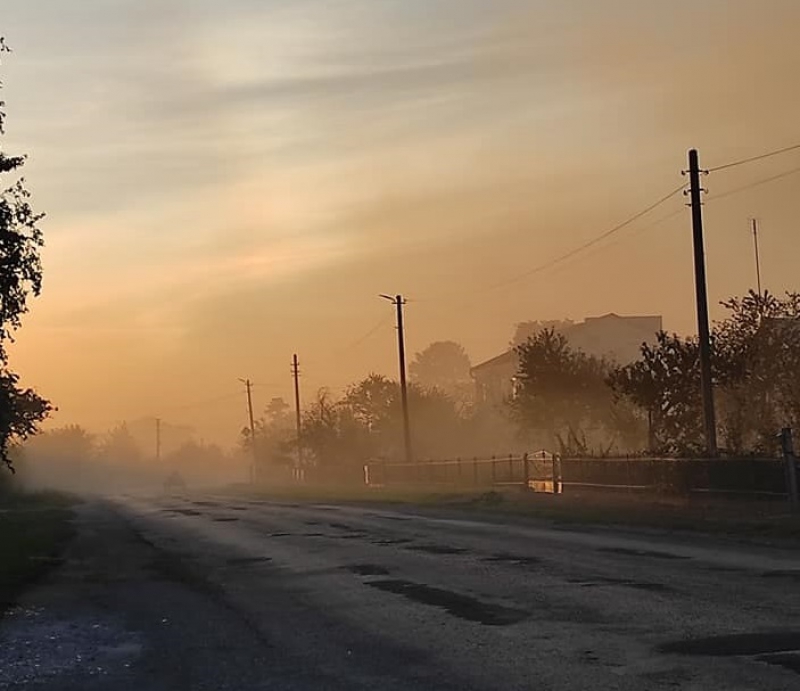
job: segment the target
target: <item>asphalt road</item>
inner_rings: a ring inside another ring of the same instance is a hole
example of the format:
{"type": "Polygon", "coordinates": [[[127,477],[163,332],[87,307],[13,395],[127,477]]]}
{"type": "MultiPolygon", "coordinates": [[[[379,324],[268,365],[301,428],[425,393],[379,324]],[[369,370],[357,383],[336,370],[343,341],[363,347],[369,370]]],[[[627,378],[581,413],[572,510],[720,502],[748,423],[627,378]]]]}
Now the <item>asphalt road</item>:
{"type": "Polygon", "coordinates": [[[88,502],[79,511],[79,533],[65,563],[0,625],[0,689],[348,689],[698,689],[800,689],[800,553],[789,548],[747,546],[730,541],[595,529],[582,531],[514,522],[482,522],[448,514],[340,506],[269,503],[217,496],[186,499],[118,499],[88,502]]]}

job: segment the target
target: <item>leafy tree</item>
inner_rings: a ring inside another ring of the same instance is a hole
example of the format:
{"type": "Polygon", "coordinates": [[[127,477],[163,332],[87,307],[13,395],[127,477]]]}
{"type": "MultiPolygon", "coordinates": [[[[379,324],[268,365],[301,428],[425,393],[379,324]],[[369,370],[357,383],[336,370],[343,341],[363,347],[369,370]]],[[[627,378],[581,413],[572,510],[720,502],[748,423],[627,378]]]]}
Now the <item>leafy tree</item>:
{"type": "Polygon", "coordinates": [[[511,405],[523,426],[534,430],[543,436],[546,445],[553,449],[557,444],[563,452],[588,452],[587,433],[596,432],[608,426],[609,415],[613,402],[611,392],[606,383],[609,367],[606,362],[571,348],[565,336],[550,328],[538,332],[516,349],[519,359],[516,395],[511,405]]]}
{"type": "Polygon", "coordinates": [[[23,444],[19,458],[19,469],[24,481],[35,485],[44,484],[72,490],[86,488],[86,480],[91,468],[96,463],[97,447],[95,437],[79,425],[70,425],[40,433],[23,444]]]}
{"type": "Polygon", "coordinates": [[[646,413],[649,451],[672,454],[687,454],[700,452],[704,446],[699,349],[697,339],[687,339],[661,332],[653,345],[645,343],[641,346],[641,358],[632,364],[614,369],[608,377],[608,383],[619,399],[629,401],[646,413]]]}
{"type": "Polygon", "coordinates": [[[144,458],[144,454],[131,433],[126,423],[121,423],[107,433],[104,439],[99,444],[99,454],[103,460],[113,465],[122,465],[133,467],[141,464],[144,458]]]}
{"type": "Polygon", "coordinates": [[[776,449],[775,434],[782,426],[800,426],[800,383],[797,376],[800,371],[800,294],[788,292],[782,299],[769,293],[760,294],[751,291],[742,298],[733,298],[721,304],[730,312],[727,318],[715,325],[716,362],[721,431],[729,450],[740,453],[749,451],[768,452],[776,449]]]}
{"type": "Polygon", "coordinates": [[[228,471],[224,453],[217,445],[207,444],[193,440],[189,440],[162,458],[165,468],[177,473],[183,478],[196,481],[210,481],[225,476],[228,471]]]}
{"type": "MultiPolygon", "coordinates": [[[[0,307],[0,462],[13,470],[8,454],[9,444],[16,439],[24,439],[38,430],[38,426],[52,410],[52,405],[31,389],[23,389],[18,386],[18,376],[9,370],[6,344],[13,339],[13,333],[21,324],[21,318],[28,310],[28,296],[40,294],[42,282],[42,268],[40,260],[40,250],[43,245],[43,237],[38,225],[44,215],[35,213],[30,204],[30,195],[22,179],[18,179],[9,186],[0,189],[0,307]]],[[[12,174],[24,164],[24,157],[8,156],[0,150],[0,175],[12,174]]],[[[0,101],[0,135],[5,133],[5,102],[0,101]]],[[[0,53],[9,52],[5,42],[0,37],[0,53]]]]}
{"type": "Polygon", "coordinates": [[[472,397],[473,386],[470,375],[471,365],[470,359],[465,349],[458,343],[451,341],[442,341],[432,343],[422,351],[416,354],[409,367],[412,381],[423,387],[430,389],[438,389],[461,403],[467,403],[472,397]]]}

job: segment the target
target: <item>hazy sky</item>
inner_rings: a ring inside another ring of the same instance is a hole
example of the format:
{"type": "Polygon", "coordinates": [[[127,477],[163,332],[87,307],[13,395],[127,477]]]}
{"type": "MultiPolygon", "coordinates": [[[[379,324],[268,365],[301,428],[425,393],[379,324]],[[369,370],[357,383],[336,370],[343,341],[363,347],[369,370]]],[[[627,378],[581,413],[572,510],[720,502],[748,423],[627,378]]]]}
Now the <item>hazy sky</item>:
{"type": "MultiPolygon", "coordinates": [[[[581,244],[679,186],[688,147],[698,147],[706,167],[800,142],[798,0],[321,0],[3,0],[0,30],[15,50],[2,67],[9,116],[5,150],[31,155],[25,174],[39,207],[46,212],[45,289],[20,333],[12,364],[61,408],[55,423],[81,422],[97,427],[156,413],[175,423],[192,423],[208,438],[230,441],[246,419],[239,377],[252,377],[259,411],[273,395],[290,396],[289,362],[293,351],[301,356],[305,397],[324,384],[336,389],[372,370],[395,374],[395,346],[391,306],[375,297],[383,291],[408,295],[407,336],[412,353],[437,339],[459,340],[476,362],[501,352],[519,320],[621,314],[663,314],[668,330],[694,331],[691,239],[688,212],[680,195],[600,248],[519,281],[499,285],[581,244]]],[[[772,291],[800,288],[800,174],[713,201],[712,196],[800,166],[800,152],[706,177],[709,292],[713,302],[752,287],[754,274],[748,216],[761,218],[764,283],[772,291]]]]}

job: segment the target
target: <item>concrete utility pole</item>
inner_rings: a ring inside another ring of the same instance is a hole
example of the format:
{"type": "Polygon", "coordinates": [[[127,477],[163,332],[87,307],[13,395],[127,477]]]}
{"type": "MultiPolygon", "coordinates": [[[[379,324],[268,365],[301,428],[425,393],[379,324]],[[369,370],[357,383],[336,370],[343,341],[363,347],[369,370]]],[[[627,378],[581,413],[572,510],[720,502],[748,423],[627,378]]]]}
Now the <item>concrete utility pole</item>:
{"type": "Polygon", "coordinates": [[[255,479],[255,475],[257,460],[257,453],[255,432],[254,425],[254,419],[252,399],[252,382],[248,379],[240,379],[241,382],[245,384],[246,389],[250,432],[251,436],[251,444],[252,458],[250,472],[250,482],[253,483],[255,479]]]}
{"type": "Polygon", "coordinates": [[[299,381],[300,373],[298,356],[293,354],[292,372],[294,383],[295,407],[296,421],[297,461],[297,479],[300,479],[302,471],[302,453],[301,438],[302,426],[301,415],[300,392],[299,381]]]}
{"type": "Polygon", "coordinates": [[[379,296],[389,301],[396,306],[397,316],[398,346],[400,378],[401,396],[404,430],[405,459],[407,463],[413,463],[413,455],[411,439],[409,415],[406,370],[405,345],[404,331],[403,308],[407,302],[402,295],[390,296],[381,294],[383,295],[379,296]]]}
{"type": "Polygon", "coordinates": [[[712,457],[716,457],[718,452],[717,443],[716,422],[711,364],[712,353],[709,320],[704,244],[701,195],[704,190],[700,187],[700,173],[698,150],[692,149],[689,153],[689,168],[693,234],[696,299],[700,351],[701,381],[704,415],[704,421],[707,453],[712,457]]]}
{"type": "Polygon", "coordinates": [[[761,274],[759,250],[758,229],[758,223],[756,218],[751,219],[754,242],[755,262],[757,282],[757,287],[759,298],[763,295],[762,291],[761,274]]]}

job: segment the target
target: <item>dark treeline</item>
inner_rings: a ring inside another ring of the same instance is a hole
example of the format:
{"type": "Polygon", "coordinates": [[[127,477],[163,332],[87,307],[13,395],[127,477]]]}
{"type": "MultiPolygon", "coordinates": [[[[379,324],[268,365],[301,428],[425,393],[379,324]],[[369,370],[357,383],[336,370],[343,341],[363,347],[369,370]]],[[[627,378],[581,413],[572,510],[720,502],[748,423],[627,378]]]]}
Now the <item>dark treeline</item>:
{"type": "MultiPolygon", "coordinates": [[[[14,461],[22,480],[28,485],[55,487],[75,492],[114,491],[160,488],[167,477],[176,472],[192,486],[209,486],[245,478],[242,459],[235,454],[227,454],[218,446],[198,441],[184,434],[165,445],[164,452],[157,458],[152,450],[152,445],[144,442],[141,431],[123,423],[104,434],[94,435],[76,424],[40,433],[15,450],[14,461]]],[[[165,437],[169,438],[169,426],[164,426],[165,437]]],[[[147,424],[148,432],[152,429],[152,424],[147,424]]]]}

